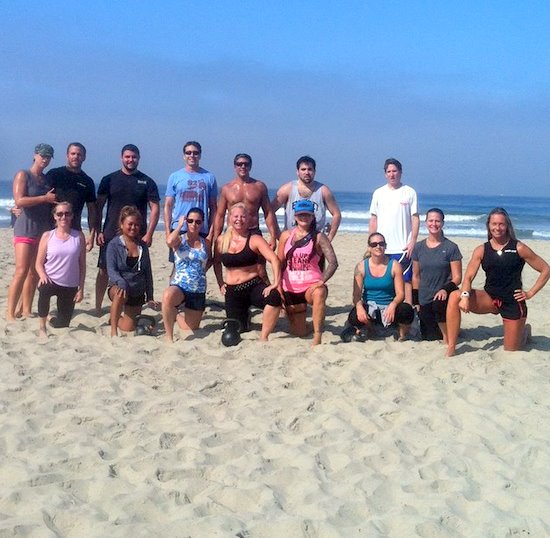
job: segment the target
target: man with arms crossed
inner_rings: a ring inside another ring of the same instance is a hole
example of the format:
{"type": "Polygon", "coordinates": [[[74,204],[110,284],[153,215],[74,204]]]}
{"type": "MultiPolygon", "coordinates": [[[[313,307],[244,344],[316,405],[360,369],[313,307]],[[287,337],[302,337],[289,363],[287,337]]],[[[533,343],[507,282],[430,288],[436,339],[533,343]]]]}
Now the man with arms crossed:
{"type": "Polygon", "coordinates": [[[403,277],[405,284],[405,302],[412,305],[412,264],[411,257],[413,249],[416,243],[419,231],[419,219],[417,203],[417,195],[414,189],[401,183],[402,165],[397,159],[390,158],[385,161],[384,168],[387,184],[375,190],[372,199],[370,209],[371,216],[369,224],[369,234],[376,232],[383,234],[387,243],[386,254],[391,258],[399,261],[403,269],[403,277]]]}
{"type": "Polygon", "coordinates": [[[46,175],[55,190],[56,201],[61,202],[66,201],[71,203],[73,210],[72,228],[81,231],[81,214],[85,203],[87,207],[89,235],[86,239],[86,250],[90,251],[93,247],[96,235],[97,228],[96,195],[94,182],[82,169],[82,165],[86,158],[86,148],[79,142],[71,142],[67,148],[67,162],[66,166],[51,169],[46,175]]]}
{"type": "MultiPolygon", "coordinates": [[[[213,233],[213,221],[216,213],[218,189],[215,176],[199,166],[202,153],[201,145],[195,141],[188,141],[183,148],[184,167],[170,175],[165,196],[164,214],[165,230],[167,239],[173,229],[177,226],[179,218],[186,215],[191,208],[198,207],[203,210],[205,218],[201,228],[201,235],[211,241],[213,233]]],[[[170,249],[170,262],[174,252],[170,249]]],[[[182,233],[186,232],[187,228],[185,224],[182,233]]]]}
{"type": "Polygon", "coordinates": [[[327,186],[314,180],[316,171],[316,162],[311,156],[301,156],[297,162],[297,180],[289,182],[280,187],[272,203],[274,214],[280,207],[285,206],[285,229],[291,229],[294,225],[294,212],[293,207],[295,202],[300,199],[307,199],[313,202],[315,207],[315,214],[317,231],[324,231],[326,223],[326,209],[332,216],[332,222],[327,236],[330,241],[334,239],[341,221],[341,212],[332,192],[327,186]]]}
{"type": "Polygon", "coordinates": [[[141,213],[143,226],[141,230],[142,239],[148,246],[152,245],[153,234],[158,222],[160,213],[160,199],[157,185],[154,180],[138,170],[140,155],[138,147],[133,144],[127,144],[122,148],[121,153],[122,168],[104,177],[99,185],[97,202],[99,218],[101,219],[105,203],[107,203],[107,208],[105,220],[97,238],[97,242],[100,247],[100,252],[98,260],[98,272],[96,280],[96,314],[101,316],[103,300],[108,283],[106,260],[107,243],[116,236],[118,232],[120,211],[124,206],[131,205],[136,206],[141,213]],[[150,213],[149,225],[147,223],[147,210],[148,206],[150,213]]]}

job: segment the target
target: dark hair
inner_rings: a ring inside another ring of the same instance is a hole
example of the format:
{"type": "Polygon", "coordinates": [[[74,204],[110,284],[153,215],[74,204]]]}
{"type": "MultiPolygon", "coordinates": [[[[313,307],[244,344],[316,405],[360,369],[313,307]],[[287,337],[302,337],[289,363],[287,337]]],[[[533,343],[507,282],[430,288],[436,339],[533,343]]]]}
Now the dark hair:
{"type": "Polygon", "coordinates": [[[367,240],[367,244],[370,244],[371,240],[371,238],[377,235],[383,238],[384,242],[386,242],[386,240],[383,234],[379,232],[373,232],[368,236],[367,240]]]}
{"type": "Polygon", "coordinates": [[[249,161],[249,165],[252,166],[252,160],[251,156],[245,153],[239,153],[235,155],[234,160],[234,165],[236,165],[238,159],[241,158],[245,158],[249,161]]]}
{"type": "Polygon", "coordinates": [[[514,228],[508,213],[504,208],[500,207],[496,207],[489,213],[487,219],[486,223],[488,239],[489,241],[492,237],[489,226],[489,222],[492,215],[500,215],[504,216],[507,228],[507,234],[510,239],[516,240],[516,236],[514,228]]]}
{"type": "Polygon", "coordinates": [[[402,172],[402,164],[397,159],[393,158],[387,158],[384,164],[384,172],[386,172],[389,165],[392,165],[396,166],[399,172],[402,172]]]}
{"type": "Polygon", "coordinates": [[[141,213],[136,206],[130,205],[126,205],[121,209],[119,217],[119,225],[123,223],[126,218],[131,217],[137,217],[139,220],[141,226],[142,223],[142,217],[141,213]]]}
{"type": "Polygon", "coordinates": [[[187,217],[192,213],[198,213],[203,221],[205,220],[205,216],[204,212],[201,208],[197,207],[193,207],[187,212],[186,217],[187,217]]]}
{"type": "Polygon", "coordinates": [[[316,162],[313,158],[308,155],[306,155],[301,157],[297,160],[296,167],[298,170],[300,167],[300,165],[304,163],[312,166],[315,171],[316,169],[316,162]]]}
{"type": "Polygon", "coordinates": [[[437,213],[441,216],[441,220],[443,221],[445,220],[445,216],[443,211],[439,208],[435,207],[431,208],[426,212],[426,220],[428,216],[428,214],[433,212],[437,213]]]}
{"type": "Polygon", "coordinates": [[[133,144],[128,144],[124,145],[121,151],[121,156],[123,155],[125,151],[130,151],[136,154],[137,154],[138,158],[140,156],[140,152],[137,146],[133,144]]]}
{"type": "Polygon", "coordinates": [[[78,142],[72,142],[68,144],[66,153],[68,154],[71,146],[75,146],[81,149],[84,155],[85,158],[86,154],[86,149],[84,145],[82,143],[78,142]]]}
{"type": "Polygon", "coordinates": [[[195,141],[188,141],[184,144],[183,149],[184,154],[186,149],[189,146],[194,146],[198,148],[199,152],[199,154],[202,154],[202,149],[201,144],[195,141]]]}

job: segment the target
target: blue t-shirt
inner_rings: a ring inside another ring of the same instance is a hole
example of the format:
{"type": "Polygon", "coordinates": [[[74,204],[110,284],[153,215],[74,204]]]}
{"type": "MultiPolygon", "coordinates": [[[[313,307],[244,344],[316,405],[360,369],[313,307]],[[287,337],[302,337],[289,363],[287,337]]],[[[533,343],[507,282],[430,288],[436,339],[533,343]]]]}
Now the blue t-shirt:
{"type": "MultiPolygon", "coordinates": [[[[205,169],[199,168],[198,172],[191,172],[181,169],[171,174],[169,178],[165,196],[174,198],[174,203],[171,223],[164,223],[174,229],[177,225],[178,221],[181,216],[185,216],[191,208],[198,207],[202,209],[205,215],[205,218],[201,228],[201,233],[208,234],[209,228],[209,223],[208,219],[209,211],[209,199],[217,199],[218,190],[215,176],[205,169]]],[[[186,231],[185,225],[182,231],[186,231]]]]}

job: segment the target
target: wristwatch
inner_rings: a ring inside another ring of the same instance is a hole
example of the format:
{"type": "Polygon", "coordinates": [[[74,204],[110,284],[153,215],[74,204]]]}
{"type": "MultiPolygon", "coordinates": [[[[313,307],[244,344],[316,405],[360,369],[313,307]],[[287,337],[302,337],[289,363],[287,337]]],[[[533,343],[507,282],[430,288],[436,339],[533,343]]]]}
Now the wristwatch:
{"type": "Polygon", "coordinates": [[[460,296],[462,297],[460,298],[469,298],[470,296],[470,292],[466,291],[462,291],[460,296]]]}

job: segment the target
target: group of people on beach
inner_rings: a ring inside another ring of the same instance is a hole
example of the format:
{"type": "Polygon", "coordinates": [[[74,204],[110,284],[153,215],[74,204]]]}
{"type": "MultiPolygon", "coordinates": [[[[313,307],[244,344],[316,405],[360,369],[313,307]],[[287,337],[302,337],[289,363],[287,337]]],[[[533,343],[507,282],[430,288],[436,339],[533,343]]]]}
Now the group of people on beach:
{"type": "MultiPolygon", "coordinates": [[[[86,255],[96,243],[100,248],[95,293],[96,313],[101,316],[105,292],[111,301],[110,322],[112,337],[122,331],[151,332],[156,318],[142,315],[143,305],[161,309],[166,339],[172,342],[176,321],[181,330],[198,330],[206,307],[206,272],[212,267],[227,310],[221,342],[227,346],[238,344],[241,333],[250,330],[250,306],[263,310],[260,338],[267,341],[283,309],[288,319],[291,333],[303,337],[309,333],[306,317],[309,304],[312,312],[313,345],[321,344],[328,290],[327,283],[339,266],[332,242],[340,225],[341,213],[331,189],[315,180],[316,162],[307,155],[297,160],[297,179],[284,184],[270,202],[266,185],[251,176],[252,158],[243,152],[234,157],[235,177],[218,191],[216,177],[199,165],[203,150],[197,141],[188,141],[183,147],[184,167],[169,176],[163,209],[169,258],[174,267],[160,305],[154,299],[150,248],[161,211],[158,187],[152,179],[138,170],[140,151],[133,143],[121,149],[122,168],[102,178],[96,194],[93,180],[81,169],[87,153],[81,142],[68,144],[66,165],[44,173],[55,151],[49,144],[37,144],[31,168],[17,172],[13,183],[15,272],[8,294],[7,320],[31,316],[34,293],[38,285],[39,337],[46,337],[51,297],[57,296],[57,315],[48,322],[54,328],[69,326],[76,302],[82,301],[86,271],[86,255]],[[81,215],[85,204],[88,211],[88,237],[82,232],[81,215]],[[274,213],[284,207],[284,231],[280,230],[274,213]],[[259,227],[261,208],[269,235],[266,242],[259,227]]],[[[373,193],[366,252],[355,268],[352,294],[353,306],[341,336],[343,342],[366,340],[395,328],[398,340],[406,339],[417,312],[423,340],[444,340],[448,356],[455,354],[462,312],[501,314],[504,324],[504,349],[520,350],[529,337],[526,302],[544,286],[550,276],[550,266],[517,238],[506,210],[496,207],[487,217],[488,242],[476,248],[462,280],[462,256],[457,245],[443,236],[444,212],[434,207],[426,213],[427,238],[417,243],[420,223],[416,191],[401,182],[402,166],[397,159],[387,159],[383,167],[387,182],[373,193]],[[529,291],[523,290],[521,276],[525,261],[540,274],[529,291]],[[472,290],[473,281],[480,267],[487,273],[484,290],[472,290]]]]}

